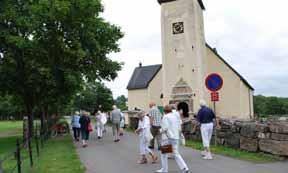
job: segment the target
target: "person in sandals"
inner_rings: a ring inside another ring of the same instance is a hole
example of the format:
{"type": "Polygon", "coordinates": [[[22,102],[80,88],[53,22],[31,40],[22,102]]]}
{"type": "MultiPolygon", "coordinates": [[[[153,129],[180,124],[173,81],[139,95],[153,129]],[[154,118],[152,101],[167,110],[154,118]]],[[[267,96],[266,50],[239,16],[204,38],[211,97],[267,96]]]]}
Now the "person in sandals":
{"type": "Polygon", "coordinates": [[[157,159],[157,157],[153,152],[148,146],[149,146],[150,141],[153,137],[150,130],[150,120],[148,116],[146,116],[144,111],[138,114],[138,116],[139,120],[138,127],[135,131],[139,136],[140,143],[139,143],[141,159],[137,162],[140,164],[145,164],[148,162],[146,156],[148,153],[152,158],[152,163],[156,163],[157,159]]]}

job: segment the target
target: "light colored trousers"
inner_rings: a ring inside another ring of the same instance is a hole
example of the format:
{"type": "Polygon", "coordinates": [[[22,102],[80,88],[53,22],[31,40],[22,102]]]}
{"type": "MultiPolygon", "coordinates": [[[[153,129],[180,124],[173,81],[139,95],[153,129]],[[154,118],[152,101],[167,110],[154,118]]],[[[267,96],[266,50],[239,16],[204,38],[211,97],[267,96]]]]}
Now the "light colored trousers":
{"type": "MultiPolygon", "coordinates": [[[[187,164],[185,162],[179,152],[179,147],[178,149],[179,143],[178,145],[179,141],[180,140],[174,139],[168,139],[170,144],[172,144],[173,151],[174,157],[175,155],[175,160],[177,164],[181,170],[186,169],[188,170],[187,164]]],[[[161,161],[163,172],[168,172],[168,154],[161,154],[161,161]]]]}
{"type": "Polygon", "coordinates": [[[97,136],[102,137],[103,137],[103,135],[104,125],[102,123],[98,122],[96,124],[97,132],[97,136]]]}
{"type": "Polygon", "coordinates": [[[119,133],[120,127],[120,123],[115,122],[117,123],[113,122],[112,124],[112,128],[114,140],[120,139],[119,138],[119,133]]]}
{"type": "Polygon", "coordinates": [[[141,155],[145,155],[151,153],[152,153],[151,149],[149,149],[149,140],[148,142],[145,138],[145,135],[143,134],[142,133],[139,137],[140,141],[139,145],[140,153],[141,155]]]}
{"type": "Polygon", "coordinates": [[[201,124],[201,130],[202,142],[204,147],[210,147],[210,142],[213,132],[213,122],[205,124],[201,124]]]}

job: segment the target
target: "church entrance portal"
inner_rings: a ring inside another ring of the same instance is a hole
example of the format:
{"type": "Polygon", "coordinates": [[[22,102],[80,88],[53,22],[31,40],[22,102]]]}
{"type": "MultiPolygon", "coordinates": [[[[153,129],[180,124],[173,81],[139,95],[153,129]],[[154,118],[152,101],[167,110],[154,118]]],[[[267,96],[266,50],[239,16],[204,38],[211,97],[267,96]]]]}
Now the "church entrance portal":
{"type": "Polygon", "coordinates": [[[182,109],[183,113],[183,117],[189,117],[189,114],[193,112],[193,99],[192,97],[193,95],[191,87],[181,78],[172,89],[172,93],[170,103],[175,104],[177,105],[177,109],[180,110],[182,109]]]}
{"type": "Polygon", "coordinates": [[[188,118],[189,116],[189,105],[185,102],[180,102],[179,104],[178,102],[177,109],[178,111],[182,110],[183,114],[183,115],[184,118],[188,118]]]}

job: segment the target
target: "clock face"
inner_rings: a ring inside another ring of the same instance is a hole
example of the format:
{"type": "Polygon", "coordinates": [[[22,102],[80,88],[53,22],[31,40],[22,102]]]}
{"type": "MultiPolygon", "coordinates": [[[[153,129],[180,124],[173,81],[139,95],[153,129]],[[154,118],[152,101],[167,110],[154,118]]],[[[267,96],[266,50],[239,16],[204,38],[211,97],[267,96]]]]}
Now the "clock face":
{"type": "Polygon", "coordinates": [[[184,23],[182,22],[175,22],[177,23],[173,23],[172,26],[173,30],[173,34],[179,34],[184,33],[184,23]]]}

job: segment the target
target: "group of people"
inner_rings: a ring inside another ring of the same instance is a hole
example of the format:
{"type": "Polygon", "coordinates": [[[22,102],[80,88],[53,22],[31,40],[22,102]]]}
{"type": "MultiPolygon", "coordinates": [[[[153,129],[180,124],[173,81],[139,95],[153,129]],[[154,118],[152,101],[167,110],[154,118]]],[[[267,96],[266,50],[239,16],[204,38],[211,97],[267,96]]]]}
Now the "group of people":
{"type": "MultiPolygon", "coordinates": [[[[138,127],[135,131],[139,136],[139,148],[141,157],[138,162],[140,164],[144,164],[148,163],[147,155],[151,156],[152,163],[156,163],[158,159],[157,155],[155,152],[155,142],[157,142],[156,148],[161,152],[161,169],[157,170],[156,173],[168,173],[168,158],[174,159],[182,172],[187,173],[189,172],[189,168],[179,152],[179,145],[185,143],[183,140],[184,136],[182,132],[182,120],[184,116],[183,110],[175,108],[177,107],[171,104],[164,107],[164,111],[163,115],[154,103],[149,104],[150,109],[149,112],[140,111],[138,115],[139,120],[138,127]],[[167,152],[164,152],[164,146],[170,146],[171,151],[167,152]]],[[[200,100],[200,109],[198,112],[196,117],[199,122],[204,150],[201,154],[205,160],[209,160],[213,159],[210,149],[210,141],[213,133],[214,123],[218,126],[219,125],[214,112],[207,106],[204,100],[200,100]]],[[[92,130],[91,120],[88,112],[84,111],[79,116],[79,112],[72,116],[71,123],[73,129],[75,141],[79,141],[81,133],[82,147],[87,147],[87,141],[89,138],[89,134],[92,130]]],[[[115,106],[113,106],[113,110],[110,114],[110,120],[112,124],[113,138],[114,142],[120,142],[120,136],[123,135],[123,128],[125,124],[125,119],[123,113],[115,106]]],[[[96,121],[96,128],[98,139],[101,139],[105,130],[105,125],[108,120],[107,114],[98,111],[95,115],[96,121]]]]}
{"type": "MultiPolygon", "coordinates": [[[[154,103],[149,104],[150,109],[148,113],[146,113],[143,111],[138,114],[139,120],[138,127],[135,131],[139,136],[140,145],[139,146],[141,158],[138,162],[140,164],[145,164],[148,162],[146,156],[147,155],[151,155],[152,163],[156,163],[157,157],[153,150],[155,145],[155,139],[157,142],[157,148],[161,153],[161,165],[163,167],[155,172],[159,173],[168,173],[168,158],[173,158],[176,162],[180,169],[184,173],[188,173],[189,169],[186,163],[179,152],[179,146],[181,141],[183,143],[184,134],[183,136],[182,131],[182,120],[183,110],[177,110],[175,105],[166,105],[164,108],[164,115],[161,113],[154,103]],[[162,146],[167,146],[168,144],[172,148],[171,152],[164,152],[162,146]]],[[[200,100],[200,105],[201,107],[197,115],[197,119],[200,125],[201,132],[204,149],[201,153],[204,159],[208,160],[213,159],[210,150],[210,141],[213,133],[214,121],[219,127],[215,114],[206,104],[204,100],[200,100]]]]}
{"type": "Polygon", "coordinates": [[[74,113],[76,114],[72,116],[71,121],[71,125],[73,130],[74,138],[75,141],[79,141],[80,139],[80,133],[81,135],[82,141],[82,145],[84,148],[87,147],[87,142],[89,138],[89,134],[91,129],[90,130],[91,121],[89,115],[89,113],[85,111],[81,111],[81,117],[79,112],[74,113]]]}
{"type": "MultiPolygon", "coordinates": [[[[80,114],[80,112],[75,112],[71,119],[71,124],[73,131],[74,140],[76,141],[80,141],[80,134],[82,141],[82,145],[84,148],[88,146],[87,141],[89,140],[89,136],[93,129],[90,117],[88,112],[82,110],[80,114]]],[[[125,118],[122,112],[114,105],[111,114],[110,118],[112,125],[114,140],[114,142],[119,142],[120,140],[120,136],[123,135],[123,129],[125,125],[125,118]]],[[[106,124],[108,120],[108,115],[103,112],[99,111],[95,113],[96,124],[95,127],[97,138],[100,139],[103,137],[103,133],[106,132],[105,124],[106,124]]]]}

